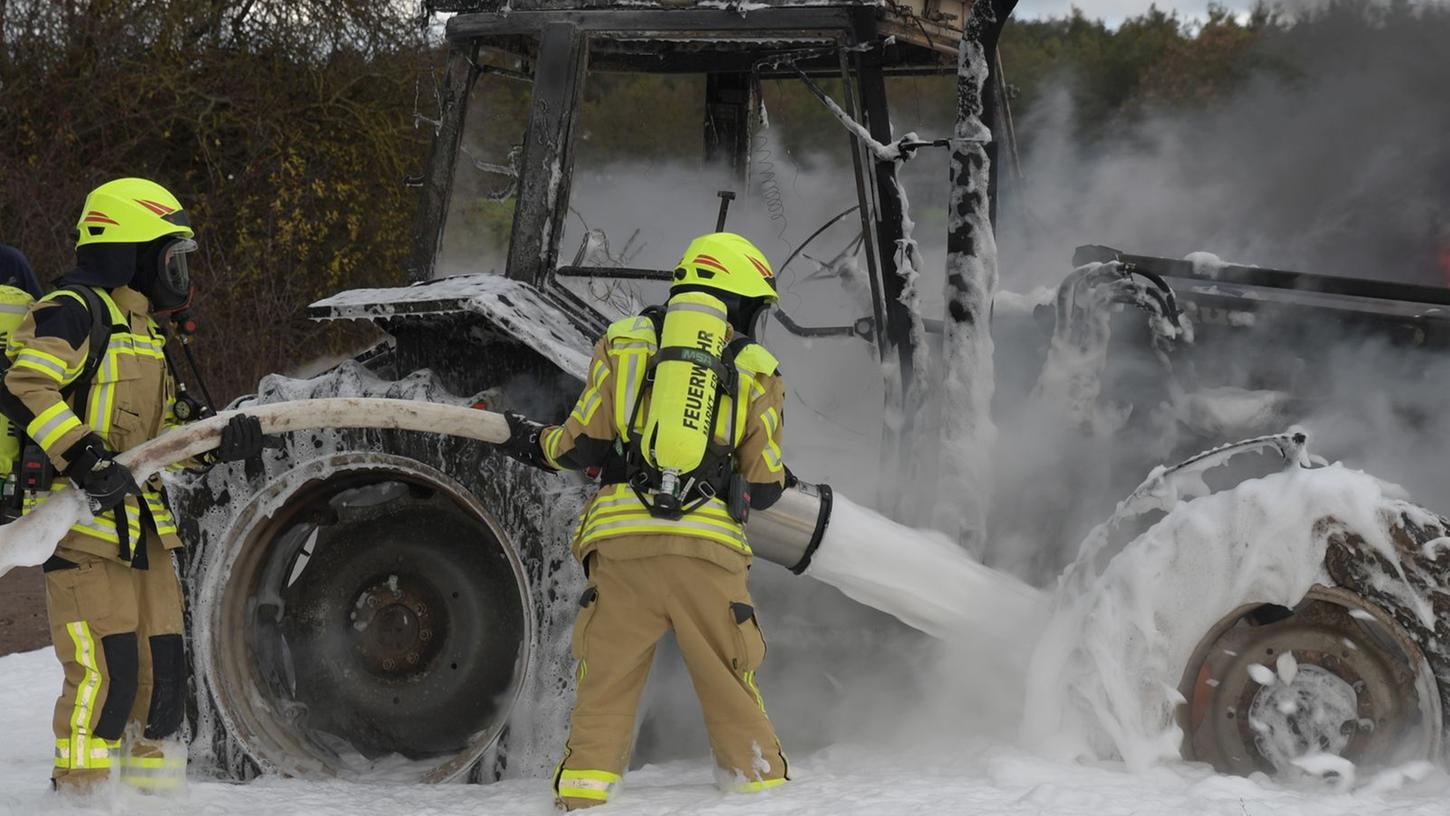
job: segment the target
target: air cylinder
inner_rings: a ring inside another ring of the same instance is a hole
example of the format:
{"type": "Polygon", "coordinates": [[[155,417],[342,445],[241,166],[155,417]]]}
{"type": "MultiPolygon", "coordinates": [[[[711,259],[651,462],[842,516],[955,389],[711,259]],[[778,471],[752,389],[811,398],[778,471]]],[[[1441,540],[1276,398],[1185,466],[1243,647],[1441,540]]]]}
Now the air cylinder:
{"type": "Polygon", "coordinates": [[[676,495],[680,476],[696,469],[704,458],[714,427],[718,375],[713,367],[723,351],[728,330],[727,309],[718,298],[703,292],[684,292],[675,295],[668,301],[660,337],[660,362],[656,365],[650,401],[642,434],[642,450],[646,462],[663,474],[659,490],[663,494],[676,495]]]}

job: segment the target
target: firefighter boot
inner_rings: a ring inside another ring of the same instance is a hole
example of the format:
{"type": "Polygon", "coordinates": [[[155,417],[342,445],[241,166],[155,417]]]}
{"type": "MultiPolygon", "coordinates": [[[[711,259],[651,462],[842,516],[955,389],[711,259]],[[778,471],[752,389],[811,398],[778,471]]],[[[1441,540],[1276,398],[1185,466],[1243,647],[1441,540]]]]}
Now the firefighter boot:
{"type": "Polygon", "coordinates": [[[129,735],[120,762],[120,779],[122,783],[144,793],[153,794],[177,795],[185,790],[186,774],[186,746],[178,740],[149,740],[136,735],[129,735]]]}
{"type": "Polygon", "coordinates": [[[55,768],[51,780],[52,788],[56,793],[66,798],[85,799],[100,791],[107,789],[110,781],[110,770],[93,768],[79,769],[69,769],[55,768]]]}

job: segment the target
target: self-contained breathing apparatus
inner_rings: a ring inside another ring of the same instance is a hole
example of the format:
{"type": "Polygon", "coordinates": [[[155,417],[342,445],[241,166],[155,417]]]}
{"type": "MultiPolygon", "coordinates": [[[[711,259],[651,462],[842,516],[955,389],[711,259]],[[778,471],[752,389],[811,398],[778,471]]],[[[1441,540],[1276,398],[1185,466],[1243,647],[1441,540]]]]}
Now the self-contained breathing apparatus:
{"type": "MultiPolygon", "coordinates": [[[[678,292],[662,307],[651,307],[642,314],[654,323],[659,349],[650,362],[626,427],[632,432],[628,441],[617,439],[614,461],[604,466],[603,482],[625,482],[654,517],[676,520],[717,498],[724,502],[732,518],[743,524],[747,521],[750,501],[748,483],[736,469],[734,437],[717,443],[716,434],[722,396],[740,399],[739,372],[733,360],[752,341],[747,335],[726,343],[729,327],[727,307],[721,299],[702,291],[678,292]],[[646,388],[649,402],[642,427],[637,421],[646,401],[646,388]]],[[[732,436],[740,431],[733,422],[726,424],[732,436]]]]}
{"type": "MultiPolygon", "coordinates": [[[[16,419],[24,414],[23,408],[8,390],[0,386],[0,413],[4,414],[5,432],[14,437],[13,456],[0,493],[0,523],[12,520],[21,514],[26,494],[49,490],[57,474],[53,465],[40,447],[23,432],[24,423],[16,419]]],[[[87,360],[78,376],[60,389],[62,399],[73,400],[78,405],[86,405],[91,383],[104,358],[111,332],[107,309],[96,294],[87,286],[69,286],[62,289],[74,292],[83,299],[92,319],[87,360]]],[[[0,356],[0,379],[10,367],[9,356],[0,356]]],[[[5,341],[20,321],[16,320],[5,332],[5,341]]]]}
{"type": "MultiPolygon", "coordinates": [[[[14,418],[24,415],[23,407],[3,386],[3,377],[10,364],[9,358],[0,353],[0,430],[14,438],[12,457],[0,477],[0,524],[17,518],[22,514],[26,495],[49,491],[59,474],[52,462],[39,445],[25,435],[22,423],[14,418]]],[[[91,385],[104,359],[113,329],[108,319],[109,309],[89,286],[73,285],[61,288],[77,293],[83,300],[92,320],[88,341],[88,359],[77,377],[60,389],[61,398],[78,406],[88,406],[91,385]]],[[[166,363],[177,389],[173,406],[174,415],[179,422],[188,422],[215,414],[209,393],[189,346],[190,337],[198,330],[196,320],[184,311],[171,315],[178,339],[191,372],[204,398],[200,400],[190,394],[174,360],[170,341],[162,348],[166,363]]],[[[7,326],[0,334],[0,348],[6,340],[14,326],[7,326]]],[[[169,341],[174,337],[162,327],[162,331],[169,341]]]]}
{"type": "Polygon", "coordinates": [[[719,408],[724,394],[737,402],[745,398],[735,358],[750,345],[749,328],[762,310],[778,300],[771,267],[762,252],[741,235],[723,232],[732,192],[723,191],[715,232],[698,237],[688,245],[672,277],[671,296],[663,308],[653,308],[643,313],[654,323],[657,347],[624,430],[628,439],[616,439],[614,462],[603,469],[606,483],[625,482],[654,517],[676,520],[718,498],[736,522],[746,523],[750,506],[749,484],[736,468],[736,447],[745,428],[733,412],[722,421],[719,408]],[[642,426],[636,423],[648,395],[649,403],[642,426]],[[733,323],[740,335],[727,343],[733,323]],[[723,429],[724,442],[716,442],[716,431],[723,429]]]}

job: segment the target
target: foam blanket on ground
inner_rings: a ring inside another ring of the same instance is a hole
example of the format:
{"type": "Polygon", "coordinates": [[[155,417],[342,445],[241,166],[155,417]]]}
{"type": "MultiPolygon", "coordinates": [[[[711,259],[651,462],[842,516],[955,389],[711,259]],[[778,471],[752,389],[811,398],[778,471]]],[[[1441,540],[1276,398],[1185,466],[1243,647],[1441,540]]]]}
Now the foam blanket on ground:
{"type": "MultiPolygon", "coordinates": [[[[1209,816],[1439,816],[1445,813],[1450,781],[1444,773],[1419,766],[1387,772],[1352,792],[1280,786],[1263,780],[1216,776],[1200,766],[1170,765],[1131,775],[1117,765],[1081,765],[1047,760],[1010,746],[977,739],[950,742],[917,735],[909,744],[836,745],[807,756],[792,757],[793,784],[761,795],[723,795],[713,787],[708,760],[701,758],[645,767],[631,773],[616,801],[595,812],[655,816],[684,813],[753,816],[760,814],[1057,814],[1064,816],[1126,816],[1130,814],[1205,814],[1209,816]]],[[[160,816],[303,816],[413,816],[552,814],[547,779],[522,779],[487,785],[382,786],[269,778],[243,785],[192,779],[185,800],[166,800],[113,791],[83,804],[63,800],[48,792],[51,699],[60,682],[59,666],[47,650],[0,657],[0,685],[7,689],[0,711],[0,814],[156,814],[160,816]]]]}

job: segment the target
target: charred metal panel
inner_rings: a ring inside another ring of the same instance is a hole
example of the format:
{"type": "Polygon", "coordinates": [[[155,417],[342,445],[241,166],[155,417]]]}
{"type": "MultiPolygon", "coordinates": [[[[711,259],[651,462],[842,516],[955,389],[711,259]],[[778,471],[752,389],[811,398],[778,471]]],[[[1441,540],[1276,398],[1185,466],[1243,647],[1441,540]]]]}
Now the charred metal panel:
{"type": "Polygon", "coordinates": [[[467,112],[470,90],[477,75],[475,67],[476,46],[460,43],[451,47],[446,71],[439,92],[439,116],[425,174],[420,203],[416,218],[407,272],[410,283],[432,278],[447,217],[456,162],[467,112]]]}
{"type": "Polygon", "coordinates": [[[826,6],[765,7],[744,15],[723,9],[694,8],[674,10],[629,7],[607,10],[513,11],[505,16],[480,14],[460,15],[449,19],[445,34],[451,40],[535,33],[549,25],[563,23],[585,32],[628,32],[633,36],[668,36],[676,38],[693,33],[769,31],[808,31],[814,29],[844,29],[850,26],[852,9],[826,6]]]}
{"type": "Polygon", "coordinates": [[[519,187],[507,267],[507,277],[541,286],[556,264],[560,226],[566,216],[573,165],[572,144],[588,44],[577,28],[569,23],[550,23],[541,31],[533,103],[520,170],[519,187]]]}
{"type": "Polygon", "coordinates": [[[400,341],[393,356],[399,367],[396,377],[415,367],[436,368],[436,364],[412,357],[416,354],[436,358],[448,365],[483,366],[491,362],[484,356],[474,356],[456,341],[460,330],[476,341],[506,340],[533,351],[529,354],[580,380],[585,377],[595,326],[580,326],[554,298],[524,283],[492,275],[466,275],[407,287],[355,290],[342,293],[309,306],[308,316],[317,320],[349,319],[374,321],[400,341]],[[433,347],[416,353],[406,348],[405,334],[433,347]]]}
{"type": "Polygon", "coordinates": [[[706,161],[725,164],[739,182],[744,183],[748,175],[750,142],[750,119],[756,104],[750,74],[746,72],[712,72],[707,75],[705,111],[705,141],[706,161]]]}
{"type": "Polygon", "coordinates": [[[1111,261],[1120,263],[1126,271],[1158,275],[1171,286],[1195,324],[1210,329],[1221,326],[1246,334],[1261,320],[1269,321],[1283,346],[1301,343],[1310,349],[1317,344],[1310,338],[1332,324],[1336,333],[1357,333],[1384,337],[1399,346],[1444,350],[1450,347],[1450,289],[1383,281],[1355,279],[1233,264],[1196,264],[1192,261],[1128,254],[1105,246],[1082,246],[1074,253],[1074,265],[1111,261]]]}
{"type": "Polygon", "coordinates": [[[1141,269],[1170,277],[1207,280],[1223,283],[1270,287],[1299,291],[1425,304],[1429,306],[1450,307],[1450,289],[1389,281],[1332,276],[1226,263],[1213,265],[1207,274],[1202,265],[1186,259],[1173,259],[1129,254],[1104,246],[1091,245],[1078,247],[1074,254],[1074,265],[1095,262],[1119,261],[1133,269],[1141,269]]]}

